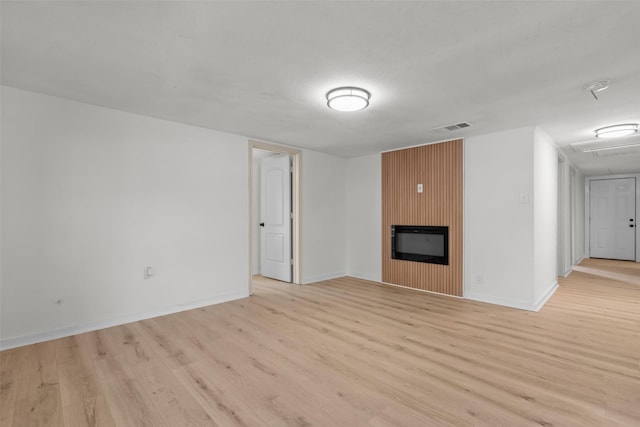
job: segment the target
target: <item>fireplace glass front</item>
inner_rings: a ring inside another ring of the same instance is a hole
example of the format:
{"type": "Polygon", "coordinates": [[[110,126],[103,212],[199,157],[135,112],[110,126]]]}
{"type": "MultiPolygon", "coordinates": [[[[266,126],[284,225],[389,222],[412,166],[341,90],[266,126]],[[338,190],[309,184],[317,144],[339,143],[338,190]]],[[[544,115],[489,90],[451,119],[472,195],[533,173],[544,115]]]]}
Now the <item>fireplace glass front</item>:
{"type": "Polygon", "coordinates": [[[448,265],[449,264],[448,247],[448,227],[444,226],[420,226],[392,225],[391,230],[392,259],[448,265]]]}

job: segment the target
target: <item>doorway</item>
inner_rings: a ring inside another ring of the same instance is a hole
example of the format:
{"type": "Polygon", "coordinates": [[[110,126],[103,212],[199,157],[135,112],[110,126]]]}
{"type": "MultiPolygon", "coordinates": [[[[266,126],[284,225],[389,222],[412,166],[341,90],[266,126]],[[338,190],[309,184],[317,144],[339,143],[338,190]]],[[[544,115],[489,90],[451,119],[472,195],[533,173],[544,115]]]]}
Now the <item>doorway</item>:
{"type": "MultiPolygon", "coordinates": [[[[259,261],[260,275],[265,277],[290,283],[292,279],[292,222],[291,199],[291,157],[285,154],[266,152],[270,154],[259,161],[260,188],[259,231],[259,261]]],[[[254,148],[254,155],[258,151],[254,148]]]]}
{"type": "Polygon", "coordinates": [[[593,258],[601,258],[636,261],[636,250],[637,220],[636,216],[637,204],[637,183],[636,177],[611,177],[611,178],[589,179],[589,200],[588,204],[589,224],[589,256],[593,258]]]}
{"type": "Polygon", "coordinates": [[[250,220],[249,235],[249,292],[253,293],[253,275],[259,274],[296,284],[301,284],[300,218],[301,207],[300,200],[301,151],[299,150],[258,141],[249,141],[249,216],[250,220]],[[265,196],[269,197],[271,206],[268,210],[264,201],[265,196]],[[266,164],[264,168],[259,167],[260,163],[266,164]],[[289,275],[283,276],[287,271],[289,275]]]}

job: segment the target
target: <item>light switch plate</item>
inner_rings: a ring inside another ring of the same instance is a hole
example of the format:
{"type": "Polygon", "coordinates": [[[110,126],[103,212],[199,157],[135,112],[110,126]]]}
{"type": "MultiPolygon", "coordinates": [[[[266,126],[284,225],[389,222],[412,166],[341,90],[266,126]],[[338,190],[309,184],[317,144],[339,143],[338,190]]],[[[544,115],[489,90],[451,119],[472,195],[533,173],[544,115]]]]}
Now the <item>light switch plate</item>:
{"type": "Polygon", "coordinates": [[[423,184],[419,183],[421,184],[417,184],[417,192],[419,193],[423,193],[423,184]]]}

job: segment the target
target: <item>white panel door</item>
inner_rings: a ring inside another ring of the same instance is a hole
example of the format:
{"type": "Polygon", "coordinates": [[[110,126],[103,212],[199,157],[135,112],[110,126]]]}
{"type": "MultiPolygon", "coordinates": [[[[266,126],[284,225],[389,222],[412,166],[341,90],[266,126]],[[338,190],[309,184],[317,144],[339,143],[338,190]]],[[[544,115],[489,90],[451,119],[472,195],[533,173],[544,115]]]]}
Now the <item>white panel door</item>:
{"type": "Polygon", "coordinates": [[[590,257],[626,260],[635,260],[636,212],[636,178],[624,178],[622,179],[607,179],[590,181],[590,257]]]}
{"type": "Polygon", "coordinates": [[[287,282],[292,282],[291,247],[291,184],[290,159],[288,155],[279,155],[262,159],[261,164],[261,237],[260,245],[261,275],[287,282]]]}

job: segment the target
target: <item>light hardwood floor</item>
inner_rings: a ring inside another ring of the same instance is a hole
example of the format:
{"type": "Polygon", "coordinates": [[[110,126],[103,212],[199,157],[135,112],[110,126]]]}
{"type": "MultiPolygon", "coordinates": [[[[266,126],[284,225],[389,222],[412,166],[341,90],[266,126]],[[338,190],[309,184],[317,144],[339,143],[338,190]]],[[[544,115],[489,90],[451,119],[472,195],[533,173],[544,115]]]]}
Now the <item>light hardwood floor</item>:
{"type": "Polygon", "coordinates": [[[264,280],[256,283],[254,297],[1,352],[0,426],[66,425],[175,426],[206,425],[233,426],[433,426],[456,425],[519,426],[640,426],[640,285],[633,282],[640,277],[640,264],[588,259],[579,266],[589,272],[575,272],[560,281],[560,288],[539,314],[375,284],[349,277],[302,287],[264,280]]]}

